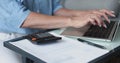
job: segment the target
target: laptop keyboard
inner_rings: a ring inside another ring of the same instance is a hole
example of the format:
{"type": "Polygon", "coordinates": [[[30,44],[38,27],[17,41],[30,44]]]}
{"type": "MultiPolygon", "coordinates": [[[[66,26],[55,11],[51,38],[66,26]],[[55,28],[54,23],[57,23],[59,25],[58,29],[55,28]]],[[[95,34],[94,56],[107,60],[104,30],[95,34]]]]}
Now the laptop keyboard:
{"type": "Polygon", "coordinates": [[[105,22],[107,26],[107,28],[97,26],[91,25],[90,28],[86,31],[88,32],[85,32],[84,36],[90,37],[101,38],[108,38],[110,34],[113,27],[114,27],[115,21],[111,21],[111,23],[109,23],[105,22]]]}

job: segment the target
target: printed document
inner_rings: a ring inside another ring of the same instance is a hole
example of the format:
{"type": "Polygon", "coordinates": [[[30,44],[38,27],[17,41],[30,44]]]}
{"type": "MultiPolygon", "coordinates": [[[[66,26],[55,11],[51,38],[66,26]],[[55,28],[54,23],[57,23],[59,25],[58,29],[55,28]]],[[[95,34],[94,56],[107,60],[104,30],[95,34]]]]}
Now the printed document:
{"type": "MultiPolygon", "coordinates": [[[[109,51],[103,49],[97,48],[97,47],[82,43],[76,40],[72,39],[62,36],[61,36],[62,38],[63,39],[56,42],[49,44],[37,45],[32,43],[28,40],[26,39],[19,41],[15,42],[11,42],[11,44],[16,45],[14,46],[18,47],[23,50],[38,58],[39,58],[44,61],[48,63],[88,63],[88,62],[93,60],[109,52],[109,51]]],[[[61,35],[56,35],[59,36],[61,35]]]]}

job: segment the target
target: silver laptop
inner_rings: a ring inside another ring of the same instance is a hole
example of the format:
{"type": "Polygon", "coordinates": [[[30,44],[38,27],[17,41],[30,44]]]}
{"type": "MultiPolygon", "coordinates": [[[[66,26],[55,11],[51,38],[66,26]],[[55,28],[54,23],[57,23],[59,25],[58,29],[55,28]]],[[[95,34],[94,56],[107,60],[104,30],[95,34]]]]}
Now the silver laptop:
{"type": "Polygon", "coordinates": [[[68,28],[62,32],[62,35],[71,36],[72,37],[76,37],[84,39],[96,40],[107,41],[112,41],[114,39],[119,26],[119,13],[120,5],[119,7],[120,4],[116,2],[118,2],[118,0],[99,0],[100,1],[96,0],[81,0],[83,3],[90,1],[88,7],[84,8],[88,10],[89,9],[97,9],[95,8],[99,9],[103,8],[107,9],[112,10],[115,12],[116,17],[114,18],[110,17],[112,18],[110,18],[111,22],[109,25],[106,21],[106,23],[108,27],[108,28],[101,27],[101,28],[97,26],[89,25],[86,26],[82,28],[68,28]],[[95,6],[93,8],[92,4],[93,5],[95,6]],[[93,2],[91,1],[95,1],[96,2],[93,2]],[[101,5],[100,2],[101,1],[101,5]],[[106,1],[106,5],[105,3],[106,1]],[[96,3],[94,4],[92,3],[96,3]],[[103,4],[104,2],[104,6],[103,4]],[[90,5],[91,3],[91,7],[90,5]]]}

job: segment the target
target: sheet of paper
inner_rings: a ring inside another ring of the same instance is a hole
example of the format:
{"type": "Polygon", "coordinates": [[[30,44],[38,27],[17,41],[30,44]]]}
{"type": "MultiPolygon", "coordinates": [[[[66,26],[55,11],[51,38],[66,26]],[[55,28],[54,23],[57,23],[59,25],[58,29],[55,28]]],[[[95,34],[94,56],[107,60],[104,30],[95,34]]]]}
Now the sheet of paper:
{"type": "MultiPolygon", "coordinates": [[[[79,41],[68,38],[61,36],[62,38],[62,40],[60,40],[54,43],[41,45],[36,45],[27,40],[27,39],[15,42],[11,42],[12,44],[22,49],[27,52],[28,52],[33,55],[47,62],[48,63],[87,63],[92,60],[107,53],[108,51],[109,53],[109,51],[102,49],[89,45],[79,42],[79,41]]],[[[58,34],[57,36],[59,36],[58,34]]]]}

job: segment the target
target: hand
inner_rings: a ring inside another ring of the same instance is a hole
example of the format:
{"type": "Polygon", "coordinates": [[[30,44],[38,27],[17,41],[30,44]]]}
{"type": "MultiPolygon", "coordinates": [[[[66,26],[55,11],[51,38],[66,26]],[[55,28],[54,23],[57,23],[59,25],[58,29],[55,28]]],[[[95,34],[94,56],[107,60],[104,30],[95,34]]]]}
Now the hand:
{"type": "Polygon", "coordinates": [[[104,17],[109,23],[110,21],[110,19],[109,21],[108,16],[115,17],[114,12],[115,11],[111,11],[104,9],[100,10],[94,10],[90,12],[98,15],[101,17],[104,17]]]}
{"type": "MultiPolygon", "coordinates": [[[[97,22],[100,27],[102,26],[101,24],[102,20],[101,19],[98,15],[94,14],[87,13],[89,14],[84,14],[81,16],[75,16],[71,17],[71,21],[70,24],[72,27],[79,28],[84,26],[88,24],[89,23],[93,23],[91,24],[96,25],[97,22]]],[[[104,28],[105,27],[107,26],[103,23],[104,28]]]]}
{"type": "Polygon", "coordinates": [[[103,18],[110,23],[110,20],[108,19],[108,15],[114,17],[115,17],[114,13],[115,12],[111,11],[104,9],[101,10],[96,10],[82,11],[77,11],[74,15],[74,16],[81,17],[84,15],[89,14],[95,14],[90,16],[91,19],[90,20],[92,19],[92,21],[91,23],[94,25],[99,25],[100,27],[103,26],[106,28],[107,27],[105,23],[104,22],[103,20],[102,22],[102,18],[103,18]],[[96,20],[96,23],[94,22],[93,21],[94,20],[96,20]]]}

